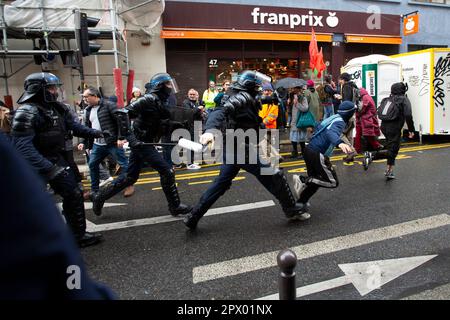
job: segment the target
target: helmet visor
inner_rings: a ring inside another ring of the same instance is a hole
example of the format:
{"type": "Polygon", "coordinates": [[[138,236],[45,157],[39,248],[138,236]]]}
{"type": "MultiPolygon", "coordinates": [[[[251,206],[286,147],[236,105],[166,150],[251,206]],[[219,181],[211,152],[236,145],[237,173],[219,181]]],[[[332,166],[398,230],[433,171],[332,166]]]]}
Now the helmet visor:
{"type": "Polygon", "coordinates": [[[62,102],[66,101],[63,86],[60,84],[49,84],[51,85],[46,85],[44,90],[45,90],[44,98],[46,102],[62,102]]]}
{"type": "Polygon", "coordinates": [[[173,94],[175,94],[179,92],[179,88],[177,84],[175,78],[174,80],[173,78],[169,80],[164,82],[164,84],[166,87],[171,89],[173,94]]]}
{"type": "Polygon", "coordinates": [[[260,86],[264,83],[270,83],[272,82],[272,78],[269,76],[264,74],[257,71],[255,71],[255,78],[258,85],[260,86]]]}

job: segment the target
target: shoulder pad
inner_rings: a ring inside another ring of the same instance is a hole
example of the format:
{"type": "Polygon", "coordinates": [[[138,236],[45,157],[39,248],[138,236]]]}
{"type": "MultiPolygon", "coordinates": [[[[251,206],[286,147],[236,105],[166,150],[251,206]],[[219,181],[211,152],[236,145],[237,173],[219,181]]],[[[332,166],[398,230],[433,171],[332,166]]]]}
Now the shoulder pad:
{"type": "Polygon", "coordinates": [[[13,135],[26,135],[34,130],[34,122],[37,117],[39,113],[38,109],[35,105],[29,104],[24,104],[15,111],[13,119],[12,126],[11,130],[13,135]]]}

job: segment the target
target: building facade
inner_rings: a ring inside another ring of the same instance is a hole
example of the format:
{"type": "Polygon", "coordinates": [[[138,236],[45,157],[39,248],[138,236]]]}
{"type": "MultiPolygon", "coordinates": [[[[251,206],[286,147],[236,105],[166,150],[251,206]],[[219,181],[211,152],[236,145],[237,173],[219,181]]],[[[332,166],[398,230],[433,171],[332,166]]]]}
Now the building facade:
{"type": "Polygon", "coordinates": [[[387,55],[433,47],[447,47],[450,43],[450,33],[443,30],[448,30],[446,18],[450,11],[450,0],[421,1],[399,0],[369,1],[319,1],[286,0],[275,3],[267,0],[219,1],[210,0],[206,1],[197,1],[167,1],[162,23],[161,37],[165,42],[167,71],[175,76],[181,89],[180,101],[190,87],[204,91],[209,80],[215,80],[219,85],[226,80],[235,80],[238,73],[245,69],[256,69],[270,75],[275,79],[286,77],[312,78],[318,80],[309,68],[309,46],[312,28],[316,34],[319,48],[322,48],[327,69],[326,73],[331,74],[336,78],[341,68],[349,59],[370,54],[382,54],[387,55]],[[402,15],[418,11],[420,19],[419,32],[413,35],[404,36],[402,15]]]}

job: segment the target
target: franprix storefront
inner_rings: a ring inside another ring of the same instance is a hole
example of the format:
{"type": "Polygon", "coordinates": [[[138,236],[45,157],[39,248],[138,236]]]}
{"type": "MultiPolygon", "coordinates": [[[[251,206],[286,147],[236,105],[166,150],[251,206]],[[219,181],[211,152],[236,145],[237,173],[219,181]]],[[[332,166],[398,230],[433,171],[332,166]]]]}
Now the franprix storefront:
{"type": "Polygon", "coordinates": [[[309,67],[309,44],[312,28],[314,28],[319,46],[323,48],[324,60],[327,66],[327,73],[333,74],[334,79],[338,76],[341,66],[354,57],[372,54],[397,54],[401,41],[399,16],[382,14],[378,17],[373,17],[369,14],[360,12],[330,11],[297,8],[182,2],[166,2],[161,38],[165,39],[167,71],[175,76],[181,90],[180,101],[190,88],[196,88],[201,94],[206,88],[209,80],[213,80],[220,85],[225,80],[235,80],[239,72],[246,69],[258,70],[269,75],[274,79],[287,77],[314,78],[309,67]]]}

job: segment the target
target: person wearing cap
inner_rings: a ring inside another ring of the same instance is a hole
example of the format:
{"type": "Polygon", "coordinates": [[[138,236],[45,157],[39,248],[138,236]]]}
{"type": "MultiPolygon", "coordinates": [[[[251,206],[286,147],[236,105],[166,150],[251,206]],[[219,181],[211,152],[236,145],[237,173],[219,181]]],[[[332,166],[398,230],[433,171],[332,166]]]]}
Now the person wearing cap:
{"type": "Polygon", "coordinates": [[[135,101],[142,97],[142,95],[141,90],[137,87],[133,87],[132,92],[132,99],[131,97],[130,103],[135,101]]]}
{"type": "Polygon", "coordinates": [[[310,207],[309,200],[316,193],[320,187],[329,188],[337,188],[339,183],[336,172],[329,160],[335,146],[338,146],[344,153],[348,154],[352,152],[352,148],[341,139],[341,135],[348,122],[355,112],[355,105],[349,101],[345,101],[339,106],[338,113],[324,120],[317,126],[309,144],[305,148],[304,158],[307,169],[307,177],[296,175],[293,176],[294,180],[295,189],[299,196],[297,203],[304,207],[303,212],[308,212],[310,207]]]}
{"type": "Polygon", "coordinates": [[[307,83],[307,90],[305,91],[305,95],[308,103],[309,109],[309,110],[313,115],[316,120],[316,122],[321,121],[323,118],[323,108],[321,107],[321,103],[319,95],[315,88],[315,84],[313,80],[308,80],[307,83]]]}

